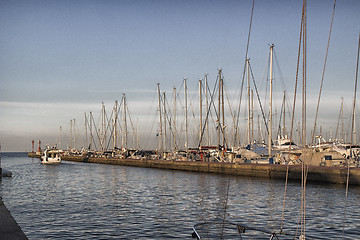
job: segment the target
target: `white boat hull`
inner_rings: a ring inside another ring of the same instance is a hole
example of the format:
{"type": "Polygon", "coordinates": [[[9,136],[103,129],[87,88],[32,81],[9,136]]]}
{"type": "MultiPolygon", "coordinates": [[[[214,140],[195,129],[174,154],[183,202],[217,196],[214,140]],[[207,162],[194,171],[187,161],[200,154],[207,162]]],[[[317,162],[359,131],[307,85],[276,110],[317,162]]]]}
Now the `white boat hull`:
{"type": "Polygon", "coordinates": [[[41,163],[46,164],[56,164],[61,162],[61,158],[60,157],[58,158],[47,158],[47,159],[43,157],[41,159],[41,163]]]}

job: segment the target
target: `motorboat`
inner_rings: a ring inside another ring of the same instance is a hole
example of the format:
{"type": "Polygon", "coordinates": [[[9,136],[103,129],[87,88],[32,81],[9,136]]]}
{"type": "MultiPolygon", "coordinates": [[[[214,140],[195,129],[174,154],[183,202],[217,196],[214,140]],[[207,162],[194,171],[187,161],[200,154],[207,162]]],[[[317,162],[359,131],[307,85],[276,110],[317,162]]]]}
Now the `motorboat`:
{"type": "Polygon", "coordinates": [[[56,164],[61,162],[60,150],[54,147],[52,148],[48,148],[46,149],[41,157],[41,163],[46,164],[56,164]]]}

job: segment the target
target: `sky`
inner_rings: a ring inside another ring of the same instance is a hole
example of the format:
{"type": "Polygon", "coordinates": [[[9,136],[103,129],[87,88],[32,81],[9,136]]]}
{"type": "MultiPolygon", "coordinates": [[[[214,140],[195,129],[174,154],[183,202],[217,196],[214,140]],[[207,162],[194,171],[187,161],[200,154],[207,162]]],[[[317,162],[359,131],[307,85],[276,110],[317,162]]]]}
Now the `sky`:
{"type": "MultiPolygon", "coordinates": [[[[31,140],[41,139],[43,143],[53,144],[58,141],[59,127],[68,132],[70,119],[76,119],[79,124],[84,121],[84,112],[100,112],[102,102],[111,110],[115,100],[121,100],[122,94],[126,92],[127,103],[133,116],[141,127],[149,128],[147,119],[156,118],[156,103],[155,98],[157,82],[162,90],[170,94],[174,86],[181,91],[185,77],[193,100],[195,95],[198,81],[208,74],[209,85],[214,84],[219,67],[223,70],[224,82],[235,107],[242,81],[252,1],[236,0],[201,0],[197,1],[183,0],[135,0],[105,1],[80,0],[76,1],[42,0],[1,0],[0,5],[0,140],[2,151],[31,151],[31,140]]],[[[265,94],[269,47],[273,43],[278,64],[274,79],[276,99],[281,102],[284,85],[289,95],[289,103],[293,97],[302,5],[300,0],[277,1],[267,0],[256,0],[255,4],[248,56],[261,93],[265,94]]],[[[360,1],[354,0],[337,1],[328,55],[318,122],[335,132],[342,97],[344,97],[344,107],[345,121],[348,125],[354,89],[357,49],[360,27],[360,1]]],[[[313,126],[316,101],[322,74],[334,1],[326,0],[309,0],[307,7],[307,56],[308,126],[313,126]]]]}

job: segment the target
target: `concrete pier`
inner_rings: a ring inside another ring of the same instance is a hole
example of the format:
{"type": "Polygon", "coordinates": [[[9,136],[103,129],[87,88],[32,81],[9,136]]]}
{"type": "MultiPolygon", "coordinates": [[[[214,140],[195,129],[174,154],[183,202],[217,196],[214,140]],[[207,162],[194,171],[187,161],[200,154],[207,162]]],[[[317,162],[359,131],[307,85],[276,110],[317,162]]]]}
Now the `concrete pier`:
{"type": "MultiPolygon", "coordinates": [[[[69,161],[95,163],[104,164],[111,164],[128,166],[180,170],[187,171],[212,173],[236,175],[241,176],[265,178],[277,179],[281,179],[285,180],[286,177],[287,167],[289,167],[288,171],[288,180],[294,180],[301,181],[302,173],[302,165],[293,165],[263,164],[243,164],[231,163],[209,162],[187,161],[154,160],[138,159],[107,158],[103,157],[96,157],[98,158],[79,156],[63,156],[61,160],[69,161]]],[[[348,167],[333,167],[307,166],[307,183],[312,182],[332,183],[341,184],[345,184],[347,180],[348,167]]],[[[360,185],[360,168],[349,168],[349,184],[356,185],[360,185]]]]}
{"type": "Polygon", "coordinates": [[[6,207],[1,199],[0,200],[0,239],[19,240],[26,240],[28,239],[21,229],[6,207]]]}

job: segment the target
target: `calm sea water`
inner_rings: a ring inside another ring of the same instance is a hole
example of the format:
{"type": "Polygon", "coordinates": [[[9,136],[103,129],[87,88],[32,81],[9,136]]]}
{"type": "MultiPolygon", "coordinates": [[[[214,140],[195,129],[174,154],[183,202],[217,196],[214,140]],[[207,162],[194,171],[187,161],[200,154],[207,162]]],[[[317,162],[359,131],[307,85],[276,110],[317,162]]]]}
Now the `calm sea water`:
{"type": "MultiPolygon", "coordinates": [[[[59,165],[42,165],[38,159],[29,158],[23,153],[2,153],[2,167],[13,172],[13,178],[4,178],[0,183],[0,193],[4,202],[29,239],[191,239],[192,225],[200,222],[223,219],[224,213],[227,220],[276,231],[280,230],[284,190],[284,181],[264,179],[255,179],[232,176],[119,166],[68,162],[64,161],[59,165]]],[[[308,184],[306,190],[306,239],[342,239],[360,239],[360,187],[350,186],[347,202],[345,196],[345,185],[330,185],[308,184]]],[[[280,236],[280,239],[294,239],[299,217],[301,186],[296,182],[290,182],[288,186],[285,212],[284,231],[290,233],[291,237],[280,236]]],[[[258,235],[252,239],[261,239],[258,235]]],[[[211,229],[217,231],[216,227],[211,229]]]]}

